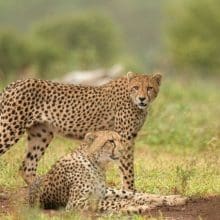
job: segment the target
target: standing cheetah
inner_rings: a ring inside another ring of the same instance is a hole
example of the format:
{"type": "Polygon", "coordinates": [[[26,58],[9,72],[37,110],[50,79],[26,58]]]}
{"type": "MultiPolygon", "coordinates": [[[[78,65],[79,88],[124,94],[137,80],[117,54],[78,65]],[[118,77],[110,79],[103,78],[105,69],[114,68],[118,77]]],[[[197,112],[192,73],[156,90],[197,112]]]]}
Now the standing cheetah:
{"type": "Polygon", "coordinates": [[[105,175],[105,168],[108,162],[113,161],[117,162],[123,154],[124,148],[120,142],[121,138],[116,132],[108,131],[100,131],[87,134],[83,143],[73,152],[63,157],[53,165],[51,169],[46,175],[36,178],[29,188],[29,204],[32,206],[36,206],[38,202],[42,208],[57,208],[64,207],[68,210],[74,210],[76,209],[85,211],[88,210],[101,212],[120,213],[143,213],[158,206],[165,205],[180,205],[186,203],[186,198],[177,195],[167,196],[152,195],[143,193],[137,193],[129,191],[112,189],[106,186],[105,175]]]}
{"type": "Polygon", "coordinates": [[[102,130],[111,130],[120,134],[122,138],[122,143],[129,143],[125,146],[126,150],[120,161],[119,167],[123,175],[123,188],[129,190],[134,190],[133,148],[134,140],[145,121],[150,103],[157,97],[159,90],[161,79],[161,74],[148,75],[142,74],[130,74],[112,81],[102,86],[94,87],[59,83],[48,81],[33,79],[20,80],[8,86],[1,95],[0,100],[0,155],[4,153],[21,138],[20,137],[26,130],[28,135],[28,146],[25,158],[20,169],[22,175],[24,179],[28,184],[32,182],[36,175],[37,164],[40,159],[53,138],[55,133],[59,133],[67,137],[71,137],[77,139],[83,139],[87,132],[102,130]]]}

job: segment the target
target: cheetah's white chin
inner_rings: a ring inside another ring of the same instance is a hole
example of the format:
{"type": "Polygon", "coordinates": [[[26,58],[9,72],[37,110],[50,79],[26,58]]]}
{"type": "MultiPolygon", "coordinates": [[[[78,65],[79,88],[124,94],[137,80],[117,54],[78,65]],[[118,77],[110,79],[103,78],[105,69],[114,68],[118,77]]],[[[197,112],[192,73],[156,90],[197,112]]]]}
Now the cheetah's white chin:
{"type": "Polygon", "coordinates": [[[146,109],[148,106],[148,104],[146,103],[139,103],[138,106],[139,109],[146,109]]]}

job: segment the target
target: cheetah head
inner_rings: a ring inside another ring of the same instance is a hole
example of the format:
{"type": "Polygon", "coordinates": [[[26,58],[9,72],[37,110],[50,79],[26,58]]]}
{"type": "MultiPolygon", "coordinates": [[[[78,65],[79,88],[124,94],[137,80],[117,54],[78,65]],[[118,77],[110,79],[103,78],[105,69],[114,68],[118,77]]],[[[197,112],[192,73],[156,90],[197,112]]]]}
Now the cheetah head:
{"type": "Polygon", "coordinates": [[[135,74],[130,72],[127,74],[128,82],[128,87],[130,94],[130,96],[134,104],[140,109],[144,109],[148,107],[152,101],[156,98],[159,91],[160,83],[161,85],[161,80],[162,76],[159,74],[148,75],[142,74],[135,74]]]}
{"type": "Polygon", "coordinates": [[[124,149],[121,143],[121,136],[117,133],[113,131],[96,131],[98,132],[93,132],[89,133],[85,136],[85,140],[88,145],[88,150],[89,154],[92,154],[96,156],[96,158],[100,164],[105,164],[111,161],[118,161],[122,155],[124,149]]]}

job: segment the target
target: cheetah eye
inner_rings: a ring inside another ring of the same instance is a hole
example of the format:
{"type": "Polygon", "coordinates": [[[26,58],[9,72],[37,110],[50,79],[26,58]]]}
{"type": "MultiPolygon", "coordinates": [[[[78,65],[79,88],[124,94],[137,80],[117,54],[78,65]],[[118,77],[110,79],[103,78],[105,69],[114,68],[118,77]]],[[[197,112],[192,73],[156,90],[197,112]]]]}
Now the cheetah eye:
{"type": "Polygon", "coordinates": [[[116,146],[115,143],[115,141],[113,140],[109,140],[110,144],[114,147],[116,146]]]}
{"type": "Polygon", "coordinates": [[[153,90],[153,87],[148,87],[147,90],[149,92],[153,90]]]}
{"type": "Polygon", "coordinates": [[[138,90],[140,88],[137,86],[133,86],[132,89],[134,90],[138,90]]]}

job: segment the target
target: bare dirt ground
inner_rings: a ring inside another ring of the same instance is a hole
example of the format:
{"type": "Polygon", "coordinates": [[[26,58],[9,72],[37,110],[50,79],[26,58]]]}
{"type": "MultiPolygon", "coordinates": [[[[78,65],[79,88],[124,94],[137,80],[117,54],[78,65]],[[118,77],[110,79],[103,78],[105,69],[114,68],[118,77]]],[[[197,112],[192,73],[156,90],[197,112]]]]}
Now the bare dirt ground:
{"type": "MultiPolygon", "coordinates": [[[[190,200],[185,206],[177,207],[164,207],[159,210],[164,218],[169,220],[173,219],[178,220],[193,220],[197,219],[198,220],[199,218],[205,220],[220,220],[220,196],[212,196],[212,197],[193,199],[190,200]]],[[[152,213],[154,217],[158,216],[158,210],[157,210],[152,213]]]]}
{"type": "MultiPolygon", "coordinates": [[[[163,216],[164,219],[171,220],[192,220],[196,219],[211,220],[220,220],[220,196],[210,196],[212,197],[203,198],[191,199],[186,205],[177,207],[162,207],[149,213],[149,217],[156,217],[163,216]]],[[[0,188],[0,215],[9,214],[13,215],[14,211],[16,214],[16,210],[22,204],[26,205],[27,192],[27,188],[23,187],[15,190],[8,191],[0,188]]]]}

